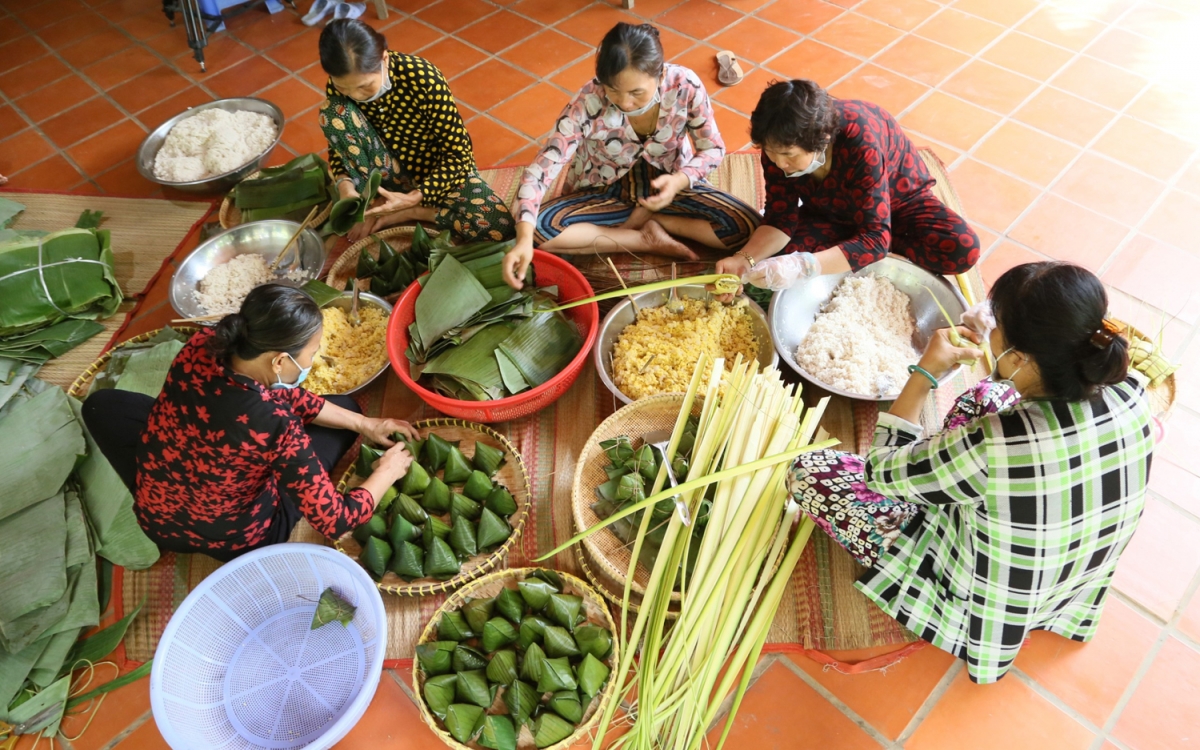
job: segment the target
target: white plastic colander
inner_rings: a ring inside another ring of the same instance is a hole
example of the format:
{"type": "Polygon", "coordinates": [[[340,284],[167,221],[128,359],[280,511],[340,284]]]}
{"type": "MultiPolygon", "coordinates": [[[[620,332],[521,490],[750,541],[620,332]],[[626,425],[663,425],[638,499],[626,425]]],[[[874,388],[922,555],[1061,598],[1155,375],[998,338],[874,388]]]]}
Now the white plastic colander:
{"type": "Polygon", "coordinates": [[[383,602],[375,583],[357,563],[333,549],[310,544],[287,543],[256,550],[220,567],[187,596],[168,624],[157,648],[151,674],[150,691],[154,719],[165,740],[175,750],[281,750],[330,748],[350,731],[366,710],[378,686],[385,653],[387,628],[383,602]],[[336,622],[309,630],[320,594],[328,587],[358,609],[348,627],[336,622]]]}

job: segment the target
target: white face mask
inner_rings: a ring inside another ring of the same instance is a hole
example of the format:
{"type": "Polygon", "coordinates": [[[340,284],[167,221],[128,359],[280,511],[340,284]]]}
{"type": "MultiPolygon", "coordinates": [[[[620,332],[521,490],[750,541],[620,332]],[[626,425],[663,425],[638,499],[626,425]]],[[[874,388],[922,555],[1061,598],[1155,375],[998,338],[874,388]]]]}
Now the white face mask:
{"type": "Polygon", "coordinates": [[[1016,348],[1011,346],[998,356],[994,357],[994,366],[989,378],[992,382],[1008,386],[1014,391],[1019,392],[1012,380],[1022,368],[1018,367],[1008,378],[1001,377],[999,370],[1000,360],[1016,348]]]}
{"type": "Polygon", "coordinates": [[[808,175],[816,171],[825,165],[826,162],[825,149],[816,154],[809,164],[805,169],[790,173],[786,173],[784,177],[791,178],[796,178],[808,175]]]}
{"type": "Polygon", "coordinates": [[[622,110],[627,117],[636,117],[647,113],[660,102],[660,97],[658,91],[656,91],[652,99],[644,106],[636,110],[625,112],[622,110]]]}
{"type": "Polygon", "coordinates": [[[379,90],[371,97],[361,102],[363,103],[367,103],[376,101],[388,92],[391,87],[390,79],[386,62],[381,66],[382,76],[382,81],[379,90]]]}

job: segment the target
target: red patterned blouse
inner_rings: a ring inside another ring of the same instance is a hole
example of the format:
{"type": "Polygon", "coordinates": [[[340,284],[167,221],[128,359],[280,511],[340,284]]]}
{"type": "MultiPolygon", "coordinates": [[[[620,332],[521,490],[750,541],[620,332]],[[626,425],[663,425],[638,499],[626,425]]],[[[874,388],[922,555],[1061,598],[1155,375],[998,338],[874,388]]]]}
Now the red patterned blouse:
{"type": "Polygon", "coordinates": [[[318,415],[326,400],[303,389],[267,389],[251,378],[235,373],[212,357],[205,345],[213,333],[204,331],[195,334],[174,360],[163,388],[153,407],[138,451],[135,511],[141,525],[152,532],[152,538],[180,540],[189,545],[227,553],[252,548],[264,540],[283,490],[318,532],[334,538],[366,521],[372,513],[373,497],[361,487],[340,495],[319,460],[303,427],[318,415]]]}

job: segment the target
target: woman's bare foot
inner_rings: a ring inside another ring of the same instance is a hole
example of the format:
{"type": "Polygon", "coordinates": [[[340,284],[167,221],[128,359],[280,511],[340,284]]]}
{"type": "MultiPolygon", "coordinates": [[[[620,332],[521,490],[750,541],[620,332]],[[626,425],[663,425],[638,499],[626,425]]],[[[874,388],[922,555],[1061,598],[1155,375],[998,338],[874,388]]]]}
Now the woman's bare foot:
{"type": "Polygon", "coordinates": [[[641,230],[642,236],[647,245],[649,252],[669,257],[687,260],[697,260],[697,255],[685,245],[674,238],[655,220],[648,220],[641,230]]]}

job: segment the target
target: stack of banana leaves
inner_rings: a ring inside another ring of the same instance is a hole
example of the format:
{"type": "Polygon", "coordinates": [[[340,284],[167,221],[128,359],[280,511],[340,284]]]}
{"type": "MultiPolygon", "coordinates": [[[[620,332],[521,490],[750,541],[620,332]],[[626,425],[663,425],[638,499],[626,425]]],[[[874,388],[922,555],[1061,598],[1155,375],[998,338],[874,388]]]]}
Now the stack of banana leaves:
{"type": "MultiPolygon", "coordinates": [[[[81,632],[97,624],[106,598],[96,556],[134,568],[146,568],[158,558],[158,549],[140,532],[130,504],[123,505],[114,490],[125,487],[88,438],[79,417],[79,406],[58,387],[30,378],[0,409],[0,549],[4,549],[0,580],[5,594],[0,600],[0,720],[20,726],[20,732],[54,735],[65,710],[79,703],[70,688],[72,670],[100,660],[117,645],[132,617],[77,644],[81,632]]],[[[77,696],[85,702],[94,695],[77,696]]]]}
{"type": "MultiPolygon", "coordinates": [[[[658,473],[664,457],[660,447],[646,443],[635,449],[629,436],[621,435],[601,442],[600,446],[610,461],[610,465],[604,468],[608,480],[595,489],[597,500],[590,508],[603,520],[645,499],[658,473]]],[[[649,529],[644,538],[638,562],[648,571],[653,569],[671,517],[676,509],[675,499],[669,498],[656,503],[652,508],[649,529]]],[[[669,486],[673,486],[688,475],[689,459],[695,440],[698,421],[694,416],[689,418],[668,475],[669,486]]],[[[688,577],[692,574],[701,538],[707,525],[711,500],[707,498],[701,501],[697,515],[691,522],[691,530],[694,540],[685,563],[688,577]]],[[[633,546],[642,522],[642,510],[613,521],[609,528],[625,545],[633,546]]]]}
{"type": "Polygon", "coordinates": [[[411,364],[411,375],[436,391],[453,399],[478,401],[500,399],[542,385],[563,370],[579,352],[583,339],[573,322],[559,312],[545,312],[556,304],[557,286],[535,287],[532,267],[528,270],[524,289],[515,292],[503,281],[501,263],[512,242],[433,247],[429,260],[430,275],[419,278],[422,289],[415,302],[415,320],[409,327],[410,343],[406,352],[411,364]]]}
{"type": "MultiPolygon", "coordinates": [[[[377,255],[371,253],[368,245],[362,248],[358,257],[355,275],[357,279],[370,279],[370,293],[385,297],[401,292],[420,276],[429,270],[429,260],[434,247],[449,247],[450,232],[443,232],[435,239],[430,237],[418,223],[414,229],[410,250],[398,252],[382,237],[373,236],[377,243],[377,255]]],[[[348,289],[351,282],[347,281],[348,289]]]]}
{"type": "Polygon", "coordinates": [[[310,153],[299,157],[283,165],[262,170],[256,177],[242,181],[233,190],[233,202],[241,212],[244,222],[273,219],[303,220],[312,207],[327,200],[329,196],[329,169],[325,161],[315,154],[310,153]]]}
{"type": "Polygon", "coordinates": [[[100,213],[84,212],[75,228],[48,233],[36,230],[15,230],[7,227],[25,206],[0,198],[0,274],[0,379],[0,393],[6,387],[20,387],[18,380],[29,377],[48,360],[61,355],[104,329],[95,319],[112,316],[124,298],[113,272],[113,255],[108,231],[96,228],[101,218],[100,213]]]}

